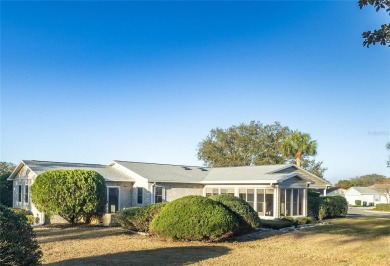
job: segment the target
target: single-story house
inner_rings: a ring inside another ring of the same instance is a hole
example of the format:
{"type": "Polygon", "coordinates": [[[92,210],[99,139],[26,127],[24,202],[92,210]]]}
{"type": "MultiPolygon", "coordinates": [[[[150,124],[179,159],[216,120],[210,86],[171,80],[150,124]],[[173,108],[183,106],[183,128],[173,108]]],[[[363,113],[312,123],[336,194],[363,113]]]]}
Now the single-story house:
{"type": "Polygon", "coordinates": [[[362,205],[365,201],[367,205],[375,205],[379,203],[387,203],[387,201],[386,197],[380,194],[380,193],[373,189],[368,187],[350,187],[344,194],[345,197],[348,202],[348,204],[355,205],[355,200],[360,200],[362,205]]]}
{"type": "Polygon", "coordinates": [[[252,166],[214,168],[205,167],[121,161],[116,160],[106,165],[56,162],[29,160],[22,160],[7,180],[13,181],[13,207],[25,209],[31,211],[39,223],[49,222],[43,213],[39,212],[31,201],[30,187],[38,175],[48,170],[65,169],[78,169],[93,170],[105,177],[107,188],[107,196],[106,213],[114,213],[124,208],[147,205],[160,202],[169,202],[181,197],[189,195],[198,195],[209,196],[219,194],[231,194],[246,200],[254,209],[261,218],[269,219],[278,218],[282,216],[307,216],[307,189],[321,189],[326,196],[326,189],[331,186],[328,182],[292,164],[252,166]]]}

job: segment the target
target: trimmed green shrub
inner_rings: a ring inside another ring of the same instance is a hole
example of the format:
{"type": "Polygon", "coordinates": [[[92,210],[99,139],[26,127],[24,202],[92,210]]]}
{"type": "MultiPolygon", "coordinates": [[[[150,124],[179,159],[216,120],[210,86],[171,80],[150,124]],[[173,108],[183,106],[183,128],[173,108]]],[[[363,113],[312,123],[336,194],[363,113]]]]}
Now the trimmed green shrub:
{"type": "Polygon", "coordinates": [[[293,226],[293,222],[291,221],[280,219],[268,220],[265,219],[261,220],[261,226],[264,228],[271,228],[277,230],[284,228],[293,226]]]}
{"type": "Polygon", "coordinates": [[[173,201],[167,204],[153,220],[150,225],[150,232],[156,235],[172,239],[191,240],[218,240],[232,235],[239,226],[239,222],[237,217],[220,203],[205,197],[199,196],[187,196],[173,201]]]}
{"type": "Polygon", "coordinates": [[[223,205],[229,210],[235,214],[239,220],[240,224],[240,228],[239,233],[244,233],[260,227],[261,226],[261,222],[259,217],[255,210],[244,200],[240,198],[230,195],[215,195],[208,198],[221,203],[223,205]]]}
{"type": "Polygon", "coordinates": [[[17,214],[25,217],[28,224],[34,224],[34,216],[28,211],[23,209],[17,208],[10,208],[13,212],[17,213],[17,214]]]}
{"type": "Polygon", "coordinates": [[[9,172],[0,175],[0,204],[2,204],[9,207],[12,207],[12,186],[12,181],[7,181],[7,179],[11,173],[9,172]]]}
{"type": "Polygon", "coordinates": [[[355,205],[361,206],[362,205],[362,201],[360,200],[355,200],[355,205]]]}
{"type": "Polygon", "coordinates": [[[125,209],[121,211],[117,214],[117,220],[121,226],[125,228],[125,229],[142,232],[149,232],[149,226],[154,217],[158,214],[167,203],[158,203],[154,204],[144,207],[136,207],[125,209]]]}
{"type": "Polygon", "coordinates": [[[347,215],[348,207],[348,203],[344,197],[340,196],[327,196],[329,197],[308,198],[308,208],[309,216],[319,218],[320,221],[326,218],[331,218],[343,216],[347,215]]]}
{"type": "Polygon", "coordinates": [[[311,224],[316,223],[316,219],[313,217],[297,217],[295,220],[295,221],[298,225],[311,224]]]}
{"type": "Polygon", "coordinates": [[[45,172],[39,175],[31,187],[31,192],[32,200],[38,210],[50,216],[58,214],[70,223],[75,224],[83,218],[86,220],[95,213],[103,210],[106,200],[106,187],[104,178],[95,171],[87,170],[54,170],[45,172]]]}
{"type": "Polygon", "coordinates": [[[139,213],[141,209],[141,207],[130,207],[132,208],[127,208],[122,210],[118,212],[116,218],[119,224],[124,228],[130,230],[137,231],[136,227],[133,223],[133,218],[137,216],[138,216],[139,213]]]}
{"type": "Polygon", "coordinates": [[[386,211],[390,212],[390,204],[376,204],[375,208],[373,209],[375,210],[382,211],[386,211]]]}
{"type": "Polygon", "coordinates": [[[30,225],[26,223],[26,218],[12,211],[5,206],[0,205],[0,265],[19,265],[23,266],[26,265],[40,265],[40,261],[42,254],[34,233],[30,225]]]}

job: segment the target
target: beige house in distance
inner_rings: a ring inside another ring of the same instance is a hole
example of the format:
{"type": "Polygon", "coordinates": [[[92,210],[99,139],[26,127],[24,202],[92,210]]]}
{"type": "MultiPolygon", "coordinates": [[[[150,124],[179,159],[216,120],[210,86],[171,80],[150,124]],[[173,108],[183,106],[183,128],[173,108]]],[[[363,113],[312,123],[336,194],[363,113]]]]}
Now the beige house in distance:
{"type": "Polygon", "coordinates": [[[38,175],[48,170],[67,169],[75,169],[94,170],[103,176],[106,180],[107,194],[106,213],[114,213],[127,207],[143,206],[160,202],[169,202],[181,197],[189,195],[196,195],[209,196],[219,194],[229,194],[242,198],[250,204],[262,219],[272,219],[284,216],[307,216],[307,193],[309,188],[323,190],[325,195],[327,188],[331,186],[328,182],[294,165],[289,164],[214,168],[178,165],[121,161],[116,160],[106,165],[24,160],[23,159],[7,180],[13,180],[13,207],[25,209],[31,211],[39,224],[54,222],[47,219],[43,213],[39,212],[31,201],[30,187],[38,175]]]}

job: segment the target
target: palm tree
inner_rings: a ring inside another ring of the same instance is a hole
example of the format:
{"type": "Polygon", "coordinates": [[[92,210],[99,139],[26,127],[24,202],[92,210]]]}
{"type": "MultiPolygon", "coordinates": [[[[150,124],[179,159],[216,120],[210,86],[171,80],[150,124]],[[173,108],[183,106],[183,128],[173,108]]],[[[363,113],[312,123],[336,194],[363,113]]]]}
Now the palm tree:
{"type": "Polygon", "coordinates": [[[317,152],[317,140],[311,140],[310,134],[303,133],[298,131],[294,131],[285,138],[281,144],[280,149],[283,155],[289,158],[295,158],[297,167],[298,166],[299,168],[301,164],[301,160],[304,155],[314,156],[317,152]]]}

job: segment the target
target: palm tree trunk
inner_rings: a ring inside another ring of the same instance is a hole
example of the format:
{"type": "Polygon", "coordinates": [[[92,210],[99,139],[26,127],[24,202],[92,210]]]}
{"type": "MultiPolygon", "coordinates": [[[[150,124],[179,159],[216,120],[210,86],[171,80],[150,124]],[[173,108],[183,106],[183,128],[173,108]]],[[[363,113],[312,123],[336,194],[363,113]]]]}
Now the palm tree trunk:
{"type": "Polygon", "coordinates": [[[302,156],[301,152],[297,152],[295,157],[296,161],[296,164],[299,168],[301,165],[301,154],[302,156]]]}

